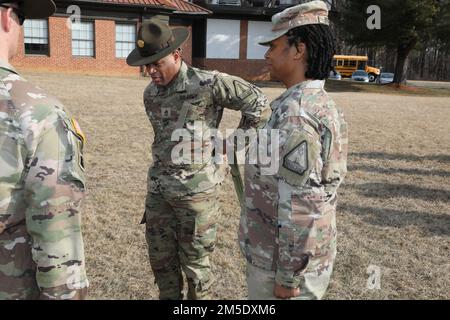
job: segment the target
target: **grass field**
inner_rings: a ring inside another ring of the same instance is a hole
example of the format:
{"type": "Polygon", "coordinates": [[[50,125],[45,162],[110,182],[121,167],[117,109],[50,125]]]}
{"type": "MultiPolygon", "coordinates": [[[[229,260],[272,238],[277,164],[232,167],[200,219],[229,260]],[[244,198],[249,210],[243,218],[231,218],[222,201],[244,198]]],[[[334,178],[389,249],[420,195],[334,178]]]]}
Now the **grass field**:
{"type": "MultiPolygon", "coordinates": [[[[450,299],[450,293],[450,141],[450,95],[448,91],[399,94],[395,92],[388,92],[338,87],[332,85],[330,93],[346,115],[350,130],[348,176],[339,191],[340,199],[338,210],[338,254],[332,281],[325,299],[450,299]],[[367,289],[368,268],[380,267],[380,289],[367,289]]],[[[139,224],[144,211],[144,199],[146,192],[146,174],[151,161],[150,145],[153,139],[153,133],[144,111],[142,93],[149,80],[134,78],[114,78],[32,73],[25,76],[60,98],[85,131],[88,141],[86,153],[89,192],[84,207],[84,233],[90,289],[90,299],[157,299],[157,291],[147,257],[143,226],[139,224]]],[[[213,295],[218,299],[246,299],[246,290],[243,259],[238,249],[237,238],[239,211],[231,180],[228,179],[222,189],[220,200],[223,209],[218,236],[217,248],[213,256],[213,270],[217,278],[213,295]]],[[[223,127],[231,127],[237,125],[239,113],[225,112],[223,127]]],[[[264,91],[272,101],[284,89],[265,87],[264,91]]]]}

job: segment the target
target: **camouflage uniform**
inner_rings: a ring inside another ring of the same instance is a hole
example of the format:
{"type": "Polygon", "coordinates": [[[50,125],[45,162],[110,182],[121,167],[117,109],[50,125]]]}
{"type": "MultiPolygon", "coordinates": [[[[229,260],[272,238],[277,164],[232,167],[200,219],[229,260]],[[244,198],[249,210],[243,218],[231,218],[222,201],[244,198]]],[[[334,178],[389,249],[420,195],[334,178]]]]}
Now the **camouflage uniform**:
{"type": "Polygon", "coordinates": [[[300,288],[301,295],[297,299],[320,299],[324,294],[329,282],[336,253],[336,224],[335,217],[337,198],[336,190],[343,180],[346,173],[347,143],[347,126],[341,113],[336,109],[335,104],[323,89],[324,81],[305,81],[290,88],[271,104],[273,112],[271,118],[264,129],[269,130],[269,135],[275,133],[270,129],[279,129],[279,150],[273,150],[279,154],[279,167],[277,175],[262,175],[260,165],[247,165],[245,175],[246,207],[241,217],[239,236],[241,249],[248,262],[249,299],[275,299],[273,292],[275,283],[290,288],[300,288]]]}
{"type": "Polygon", "coordinates": [[[205,71],[190,67],[183,62],[179,73],[168,87],[158,87],[151,83],[144,92],[144,99],[146,111],[154,130],[155,136],[152,147],[153,163],[148,175],[148,191],[144,218],[150,261],[160,293],[160,299],[182,299],[183,281],[181,268],[185,272],[188,283],[188,299],[200,299],[209,298],[208,289],[213,281],[210,269],[209,255],[213,252],[216,238],[216,226],[219,214],[219,208],[217,200],[217,186],[221,184],[226,174],[225,165],[214,164],[214,150],[212,146],[210,130],[218,127],[224,107],[241,111],[243,116],[239,127],[245,129],[259,126],[270,114],[270,109],[266,99],[260,90],[239,78],[213,71],[205,71]],[[206,154],[203,160],[197,163],[174,164],[171,157],[172,150],[179,142],[170,140],[174,130],[185,128],[191,135],[203,141],[199,146],[192,145],[188,148],[193,152],[200,149],[206,154]],[[201,121],[203,128],[200,138],[194,128],[194,121],[201,121]]]}
{"type": "Polygon", "coordinates": [[[84,195],[85,185],[82,151],[84,136],[75,121],[68,118],[60,102],[26,81],[9,65],[0,60],[0,299],[80,299],[86,295],[88,283],[86,276],[82,236],[80,228],[81,223],[80,208],[81,201],[84,195]]]}

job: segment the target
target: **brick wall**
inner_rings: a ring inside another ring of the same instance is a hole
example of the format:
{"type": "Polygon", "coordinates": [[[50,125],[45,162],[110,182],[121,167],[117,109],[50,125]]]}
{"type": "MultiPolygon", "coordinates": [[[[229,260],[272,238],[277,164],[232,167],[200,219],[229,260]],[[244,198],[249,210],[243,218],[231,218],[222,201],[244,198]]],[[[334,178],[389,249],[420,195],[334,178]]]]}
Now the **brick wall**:
{"type": "MultiPolygon", "coordinates": [[[[24,51],[23,36],[23,28],[20,37],[20,43],[18,53],[12,60],[12,64],[20,70],[49,71],[71,73],[96,74],[105,75],[138,75],[140,71],[139,67],[131,67],[126,64],[126,59],[115,58],[115,22],[110,20],[95,20],[95,57],[72,57],[71,30],[66,27],[66,18],[60,17],[49,17],[49,56],[31,55],[25,55],[24,51]]],[[[183,57],[190,64],[192,60],[192,41],[190,37],[183,47],[184,51],[183,57]]]]}

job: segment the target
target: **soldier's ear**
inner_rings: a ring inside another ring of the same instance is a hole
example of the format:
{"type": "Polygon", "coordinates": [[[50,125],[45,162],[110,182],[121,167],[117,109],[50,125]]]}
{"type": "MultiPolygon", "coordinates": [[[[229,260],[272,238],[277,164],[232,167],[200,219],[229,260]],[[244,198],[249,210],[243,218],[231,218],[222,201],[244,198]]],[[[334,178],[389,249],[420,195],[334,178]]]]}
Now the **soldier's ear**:
{"type": "Polygon", "coordinates": [[[10,18],[9,20],[9,12],[11,9],[0,8],[0,12],[1,26],[0,26],[4,32],[9,32],[11,28],[11,24],[12,22],[10,18]]]}
{"type": "Polygon", "coordinates": [[[297,51],[294,57],[295,60],[301,60],[305,59],[306,62],[307,58],[307,52],[306,45],[302,42],[298,44],[297,43],[296,48],[297,51]]]}
{"type": "Polygon", "coordinates": [[[178,49],[174,51],[173,54],[175,62],[179,62],[177,61],[181,60],[182,56],[181,53],[181,49],[178,49]]]}

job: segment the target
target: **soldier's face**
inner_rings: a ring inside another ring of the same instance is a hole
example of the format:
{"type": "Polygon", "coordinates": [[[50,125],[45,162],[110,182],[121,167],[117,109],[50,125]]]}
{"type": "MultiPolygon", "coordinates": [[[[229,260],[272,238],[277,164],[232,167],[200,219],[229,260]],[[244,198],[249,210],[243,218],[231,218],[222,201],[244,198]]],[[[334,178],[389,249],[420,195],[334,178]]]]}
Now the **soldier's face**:
{"type": "Polygon", "coordinates": [[[175,77],[178,73],[180,65],[179,60],[179,55],[175,52],[151,64],[147,64],[146,67],[148,73],[151,77],[153,82],[158,86],[167,86],[175,77]]]}
{"type": "Polygon", "coordinates": [[[283,36],[276,39],[271,42],[269,48],[265,54],[265,58],[268,65],[270,74],[272,78],[282,81],[291,76],[292,72],[297,69],[298,61],[298,52],[295,46],[291,46],[289,45],[287,36],[283,36]]]}

